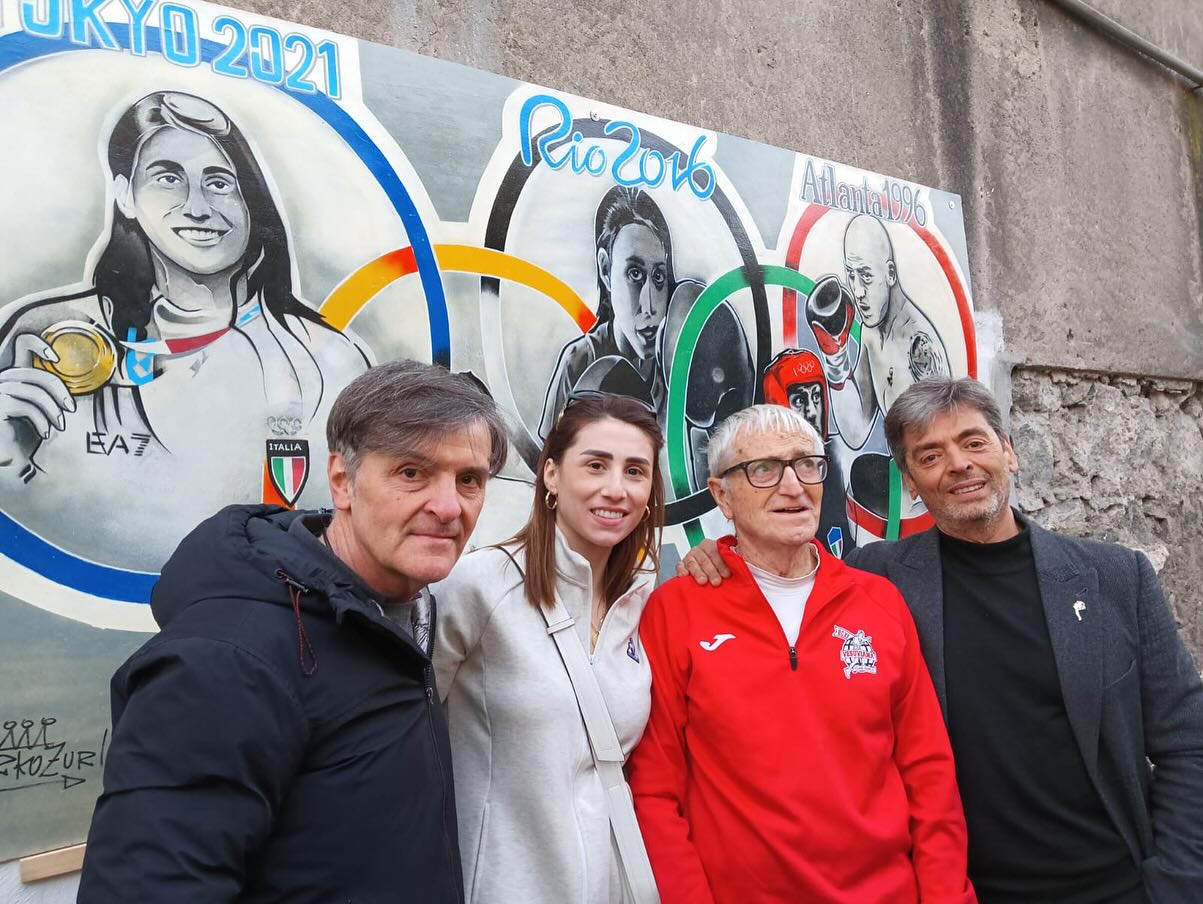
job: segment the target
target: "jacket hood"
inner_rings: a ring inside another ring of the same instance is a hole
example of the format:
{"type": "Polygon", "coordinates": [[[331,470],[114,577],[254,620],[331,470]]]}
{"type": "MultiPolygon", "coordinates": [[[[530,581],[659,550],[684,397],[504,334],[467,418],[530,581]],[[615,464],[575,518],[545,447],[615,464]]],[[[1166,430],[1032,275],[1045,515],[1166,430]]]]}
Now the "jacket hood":
{"type": "Polygon", "coordinates": [[[328,514],[293,511],[274,506],[244,505],[227,507],[205,521],[187,535],[162,569],[161,575],[152,592],[151,607],[156,621],[163,628],[190,605],[210,598],[239,599],[293,608],[291,589],[300,589],[300,609],[340,619],[347,609],[366,610],[368,605],[356,595],[346,575],[339,574],[288,528],[299,518],[326,521],[328,514]]]}

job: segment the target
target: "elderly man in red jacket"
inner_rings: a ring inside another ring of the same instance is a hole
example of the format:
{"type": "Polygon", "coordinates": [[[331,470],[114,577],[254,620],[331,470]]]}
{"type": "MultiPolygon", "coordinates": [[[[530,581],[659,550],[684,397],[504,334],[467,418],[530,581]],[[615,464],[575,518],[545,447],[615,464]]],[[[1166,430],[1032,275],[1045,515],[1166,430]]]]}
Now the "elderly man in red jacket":
{"type": "Polygon", "coordinates": [[[641,828],[664,904],[751,904],[772,902],[917,904],[966,904],[976,899],[966,876],[966,832],[948,737],[908,609],[895,587],[881,578],[846,566],[814,543],[827,464],[820,437],[800,413],[778,406],[758,405],[731,416],[709,444],[710,487],[723,514],[735,523],[736,534],[719,542],[719,550],[734,575],[719,587],[699,586],[688,577],[669,581],[651,597],[640,630],[653,673],[651,717],[631,763],[630,781],[641,828]]]}

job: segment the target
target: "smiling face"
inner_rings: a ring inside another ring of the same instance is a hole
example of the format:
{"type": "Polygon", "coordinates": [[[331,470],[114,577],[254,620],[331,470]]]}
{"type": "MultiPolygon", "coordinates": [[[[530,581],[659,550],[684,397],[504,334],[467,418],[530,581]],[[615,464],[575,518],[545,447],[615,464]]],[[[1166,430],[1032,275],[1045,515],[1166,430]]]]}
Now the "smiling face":
{"type": "Polygon", "coordinates": [[[581,427],[559,462],[549,459],[544,466],[544,483],[556,499],[556,522],[571,548],[592,563],[604,561],[615,546],[631,534],[644,516],[652,490],[652,478],[655,450],[649,437],[636,426],[606,416],[581,427]]]}
{"type": "Polygon", "coordinates": [[[136,220],[161,257],[190,273],[201,276],[224,273],[237,265],[247,250],[250,224],[249,212],[241,193],[232,163],[212,140],[195,132],[169,127],[158,130],[140,150],[132,177],[118,175],[115,179],[116,201],[123,216],[136,220]]]}
{"type": "Polygon", "coordinates": [[[622,227],[615,237],[609,253],[603,248],[598,250],[598,267],[602,280],[610,292],[613,311],[614,335],[621,348],[641,359],[650,359],[654,354],[657,332],[666,315],[669,295],[667,257],[663,243],[649,227],[640,222],[622,227]]]}
{"type": "Polygon", "coordinates": [[[996,542],[1014,535],[1018,528],[1008,503],[1010,475],[1019,469],[1010,441],[993,432],[980,411],[966,405],[936,416],[925,430],[907,429],[903,436],[906,464],[902,477],[907,490],[914,496],[920,497],[942,531],[949,535],[974,542],[996,542]]]}
{"type": "Polygon", "coordinates": [[[880,222],[869,216],[858,216],[852,220],[846,231],[844,242],[845,272],[849,289],[853,295],[860,318],[866,327],[877,327],[887,318],[892,290],[897,283],[897,274],[888,235],[880,222]]]}
{"type": "Polygon", "coordinates": [[[392,598],[408,599],[429,583],[445,578],[459,557],[477,521],[484,501],[489,469],[490,438],[486,425],[480,423],[446,433],[437,444],[401,456],[371,452],[361,454],[353,475],[347,472],[345,459],[339,452],[330,455],[329,478],[339,531],[338,555],[372,588],[392,598]]]}
{"type": "MultiPolygon", "coordinates": [[[[754,561],[762,563],[787,559],[812,540],[817,530],[823,489],[822,484],[804,484],[799,481],[792,467],[785,467],[778,486],[769,488],[752,487],[743,472],[737,471],[724,478],[710,478],[708,483],[723,515],[734,522],[741,554],[754,561]]],[[[808,435],[789,430],[773,430],[762,432],[744,430],[737,435],[726,461],[720,463],[719,472],[745,461],[764,458],[792,460],[805,455],[823,454],[808,435]]]]}

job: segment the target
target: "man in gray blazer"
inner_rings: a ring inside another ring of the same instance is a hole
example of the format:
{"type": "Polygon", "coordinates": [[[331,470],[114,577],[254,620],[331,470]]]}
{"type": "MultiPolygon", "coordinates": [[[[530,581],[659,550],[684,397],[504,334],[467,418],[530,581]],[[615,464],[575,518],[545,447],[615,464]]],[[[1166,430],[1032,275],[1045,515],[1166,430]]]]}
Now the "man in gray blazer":
{"type": "MultiPolygon", "coordinates": [[[[876,543],[851,552],[847,563],[886,576],[897,585],[911,609],[952,741],[969,832],[969,873],[983,904],[1190,904],[1203,901],[1203,687],[1147,558],[1125,547],[1057,535],[1027,520],[1008,506],[1010,476],[1019,467],[996,402],[985,387],[973,380],[937,378],[912,385],[894,402],[885,420],[886,436],[908,492],[923,499],[938,527],[895,543],[876,543]]],[[[702,549],[687,556],[686,566],[699,582],[721,580],[722,573],[702,549]]]]}

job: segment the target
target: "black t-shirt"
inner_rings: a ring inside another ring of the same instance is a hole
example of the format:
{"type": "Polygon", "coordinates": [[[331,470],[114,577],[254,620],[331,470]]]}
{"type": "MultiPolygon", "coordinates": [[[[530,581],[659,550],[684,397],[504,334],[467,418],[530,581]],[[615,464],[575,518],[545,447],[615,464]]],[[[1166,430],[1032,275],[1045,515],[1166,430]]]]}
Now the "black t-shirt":
{"type": "Polygon", "coordinates": [[[969,872],[982,904],[1101,904],[1144,900],[1138,866],[1107,813],[1088,774],[1068,719],[1040,595],[1028,529],[1024,527],[1017,537],[995,544],[973,544],[940,534],[944,600],[944,645],[949,729],[969,833],[969,872]]]}

